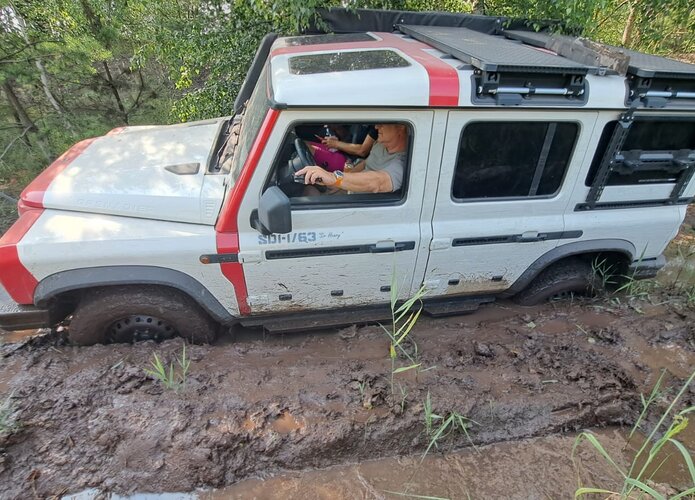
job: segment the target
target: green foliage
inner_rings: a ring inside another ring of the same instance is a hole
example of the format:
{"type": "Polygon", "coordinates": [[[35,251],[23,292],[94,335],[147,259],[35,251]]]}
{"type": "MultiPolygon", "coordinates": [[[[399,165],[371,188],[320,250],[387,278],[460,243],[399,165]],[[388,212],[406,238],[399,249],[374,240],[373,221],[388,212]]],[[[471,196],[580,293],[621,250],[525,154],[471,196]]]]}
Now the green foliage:
{"type": "MultiPolygon", "coordinates": [[[[689,407],[673,414],[675,408],[678,402],[695,378],[694,371],[681,388],[632,459],[629,469],[625,470],[619,466],[602,445],[595,435],[589,432],[583,432],[576,439],[573,447],[572,458],[575,462],[577,450],[582,443],[587,442],[599,453],[608,464],[620,474],[623,479],[623,486],[620,492],[615,492],[599,488],[579,487],[575,493],[575,499],[587,494],[597,493],[615,495],[621,498],[631,498],[635,495],[639,496],[636,490],[647,493],[656,499],[667,499],[648,485],[649,478],[645,477],[648,470],[653,467],[663,448],[667,445],[671,445],[683,460],[694,486],[683,493],[673,496],[670,500],[686,497],[695,493],[695,466],[689,452],[675,437],[683,431],[688,425],[689,421],[686,415],[695,411],[695,407],[689,407]],[[669,417],[672,421],[658,440],[656,436],[669,417]],[[639,465],[642,457],[643,463],[639,465]]],[[[663,372],[647,400],[642,396],[643,411],[629,436],[632,436],[652,402],[658,398],[663,372]]]]}
{"type": "Polygon", "coordinates": [[[185,387],[190,366],[191,361],[187,354],[185,342],[180,356],[175,356],[175,362],[172,360],[167,368],[156,353],[153,353],[153,358],[151,362],[152,369],[144,368],[145,373],[162,384],[166,388],[177,392],[185,387]]]}

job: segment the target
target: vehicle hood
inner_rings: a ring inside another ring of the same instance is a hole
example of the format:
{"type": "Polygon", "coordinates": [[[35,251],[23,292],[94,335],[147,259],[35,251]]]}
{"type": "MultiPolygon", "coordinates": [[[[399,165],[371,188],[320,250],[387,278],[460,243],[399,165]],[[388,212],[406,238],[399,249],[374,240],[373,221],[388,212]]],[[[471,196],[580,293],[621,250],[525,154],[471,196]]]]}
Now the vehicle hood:
{"type": "Polygon", "coordinates": [[[215,224],[224,194],[224,174],[206,174],[210,156],[224,118],[169,126],[138,126],[115,129],[105,136],[80,142],[59,158],[28,186],[22,194],[22,203],[28,206],[194,223],[215,224]]]}

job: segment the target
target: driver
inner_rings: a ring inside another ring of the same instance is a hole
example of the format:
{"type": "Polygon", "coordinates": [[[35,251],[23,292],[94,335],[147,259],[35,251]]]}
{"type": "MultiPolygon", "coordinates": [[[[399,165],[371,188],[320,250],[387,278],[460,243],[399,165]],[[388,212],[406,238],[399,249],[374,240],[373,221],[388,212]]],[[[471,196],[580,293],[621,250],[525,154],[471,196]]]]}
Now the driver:
{"type": "Polygon", "coordinates": [[[352,169],[348,169],[344,172],[338,171],[330,172],[316,165],[306,166],[297,172],[296,176],[304,175],[304,183],[328,187],[356,193],[373,193],[394,192],[401,188],[404,175],[408,142],[408,127],[403,124],[377,124],[376,128],[378,135],[377,142],[366,159],[359,162],[352,169]]]}

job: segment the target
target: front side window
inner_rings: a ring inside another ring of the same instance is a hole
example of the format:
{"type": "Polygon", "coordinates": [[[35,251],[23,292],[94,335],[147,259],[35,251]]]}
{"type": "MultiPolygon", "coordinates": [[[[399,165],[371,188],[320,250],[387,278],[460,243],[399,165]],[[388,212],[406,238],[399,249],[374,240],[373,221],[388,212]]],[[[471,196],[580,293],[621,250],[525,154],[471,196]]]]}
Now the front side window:
{"type": "Polygon", "coordinates": [[[578,133],[577,123],[555,122],[475,122],[467,125],[461,135],[452,191],[452,195],[455,200],[549,196],[555,194],[559,189],[567,169],[578,133]]]}
{"type": "Polygon", "coordinates": [[[231,177],[234,182],[238,179],[245,161],[256,138],[270,106],[267,94],[268,76],[268,67],[266,64],[259,78],[255,88],[246,106],[242,122],[239,139],[232,160],[231,177]]]}
{"type": "MultiPolygon", "coordinates": [[[[607,180],[607,185],[630,185],[672,183],[676,181],[681,172],[672,161],[681,157],[686,158],[695,153],[695,120],[672,120],[634,121],[620,150],[614,153],[615,157],[622,160],[616,162],[618,168],[614,168],[607,180]]],[[[585,182],[586,187],[592,185],[618,122],[613,120],[605,126],[585,182]]]]}
{"type": "Polygon", "coordinates": [[[333,120],[328,123],[298,122],[288,128],[274,162],[274,166],[265,186],[277,185],[290,199],[293,207],[303,208],[320,207],[353,207],[360,203],[369,205],[398,204],[404,199],[408,184],[410,148],[413,137],[412,127],[405,123],[346,122],[333,120]],[[304,184],[304,177],[294,175],[309,165],[317,165],[332,185],[304,184]],[[341,173],[343,177],[338,188],[333,183],[341,173]]]}

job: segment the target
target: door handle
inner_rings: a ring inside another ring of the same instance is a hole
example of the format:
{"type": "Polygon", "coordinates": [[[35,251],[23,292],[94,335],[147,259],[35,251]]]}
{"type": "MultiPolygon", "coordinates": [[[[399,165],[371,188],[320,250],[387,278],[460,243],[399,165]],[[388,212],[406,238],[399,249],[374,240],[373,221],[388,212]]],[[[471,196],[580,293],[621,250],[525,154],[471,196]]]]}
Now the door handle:
{"type": "Polygon", "coordinates": [[[415,247],[415,241],[403,242],[381,241],[374,244],[368,246],[369,253],[390,253],[408,250],[413,250],[415,247]]]}
{"type": "Polygon", "coordinates": [[[540,233],[537,231],[527,231],[518,236],[517,242],[529,242],[542,241],[546,240],[548,236],[547,233],[540,233]]]}

